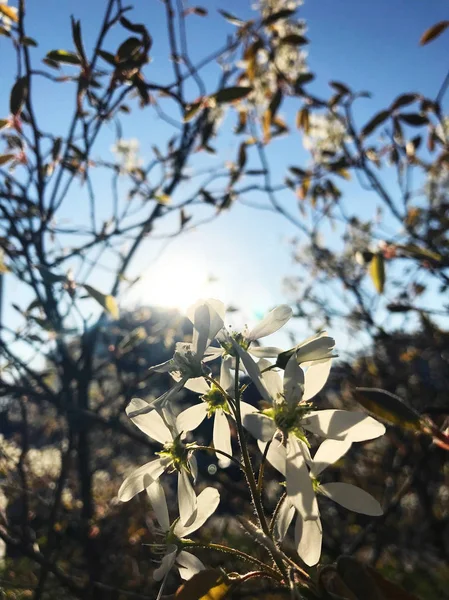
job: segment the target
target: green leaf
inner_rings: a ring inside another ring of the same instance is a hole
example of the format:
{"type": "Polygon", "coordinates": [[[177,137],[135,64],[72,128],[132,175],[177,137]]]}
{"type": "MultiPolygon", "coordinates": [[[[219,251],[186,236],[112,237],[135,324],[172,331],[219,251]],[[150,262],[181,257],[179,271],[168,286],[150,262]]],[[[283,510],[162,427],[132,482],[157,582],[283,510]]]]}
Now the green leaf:
{"type": "Polygon", "coordinates": [[[0,130],[8,126],[9,124],[9,120],[7,119],[0,119],[0,130]]]}
{"type": "Polygon", "coordinates": [[[104,294],[87,284],[82,285],[89,295],[94,299],[115,319],[119,319],[119,309],[116,301],[113,296],[104,294]]]}
{"type": "Polygon", "coordinates": [[[196,574],[182,585],[178,589],[175,594],[175,600],[220,600],[225,598],[229,591],[231,586],[230,582],[224,573],[219,569],[206,569],[196,574]]]}
{"type": "Polygon", "coordinates": [[[252,87],[242,87],[237,86],[233,87],[225,88],[215,94],[211,96],[218,104],[222,104],[237,101],[242,99],[249,95],[252,90],[252,87]]]}
{"type": "Polygon", "coordinates": [[[21,44],[24,46],[33,47],[37,47],[38,45],[38,43],[33,38],[25,36],[26,37],[21,38],[21,44]]]}
{"type": "Polygon", "coordinates": [[[26,77],[22,77],[17,80],[13,87],[11,91],[10,98],[10,112],[14,115],[19,115],[26,100],[28,96],[28,83],[26,77]]]}
{"type": "Polygon", "coordinates": [[[46,57],[43,60],[42,58],[42,62],[48,66],[57,70],[61,69],[60,68],[60,64],[57,62],[53,60],[46,57]]]}
{"type": "Polygon", "coordinates": [[[5,155],[0,155],[0,166],[1,166],[5,164],[14,158],[15,155],[13,154],[3,154],[5,155]]]}
{"type": "Polygon", "coordinates": [[[440,263],[444,258],[438,253],[428,249],[420,247],[415,244],[408,244],[406,245],[397,245],[397,247],[413,257],[418,259],[436,261],[434,262],[440,263]]]}
{"type": "Polygon", "coordinates": [[[402,428],[414,431],[420,431],[421,427],[421,417],[415,410],[409,407],[397,396],[387,391],[376,388],[368,388],[358,387],[355,396],[358,402],[367,410],[375,415],[391,424],[400,426],[402,428]]]}
{"type": "Polygon", "coordinates": [[[420,40],[420,45],[425,45],[432,41],[438,37],[446,30],[449,25],[448,19],[443,21],[439,22],[431,27],[425,31],[420,40]]]}
{"type": "Polygon", "coordinates": [[[54,50],[47,53],[46,58],[55,62],[65,64],[74,65],[76,66],[81,65],[81,59],[74,53],[69,51],[63,50],[54,50]]]}
{"type": "Polygon", "coordinates": [[[381,253],[376,253],[373,257],[370,263],[369,271],[375,287],[379,294],[383,293],[385,282],[385,271],[384,258],[381,253]]]}
{"type": "Polygon", "coordinates": [[[361,131],[361,135],[365,137],[371,134],[377,127],[383,123],[389,118],[390,114],[390,110],[382,110],[373,117],[365,126],[361,131]]]}

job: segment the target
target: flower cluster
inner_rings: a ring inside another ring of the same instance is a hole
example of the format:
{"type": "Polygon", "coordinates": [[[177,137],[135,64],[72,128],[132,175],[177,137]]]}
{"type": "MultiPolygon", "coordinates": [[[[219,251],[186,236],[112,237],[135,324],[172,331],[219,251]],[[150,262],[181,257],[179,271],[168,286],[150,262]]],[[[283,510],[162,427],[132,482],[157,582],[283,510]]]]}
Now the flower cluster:
{"type": "Polygon", "coordinates": [[[111,147],[111,151],[116,154],[120,162],[121,171],[125,173],[130,172],[142,166],[142,161],[139,157],[139,143],[137,139],[133,138],[128,140],[120,139],[111,147]]]}
{"type": "Polygon", "coordinates": [[[186,312],[193,325],[192,343],[177,343],[173,358],[150,371],[170,373],[174,386],[155,400],[133,399],[125,412],[140,430],[162,446],[157,456],[128,476],[119,490],[118,498],[125,502],[146,489],[162,531],[163,542],[156,547],[163,555],[161,564],[154,574],[155,579],[161,580],[175,564],[183,578],[189,578],[204,566],[185,549],[194,545],[184,537],[198,529],[215,510],[219,502],[219,491],[209,487],[196,496],[197,467],[194,453],[204,448],[185,438],[206,419],[213,419],[213,447],[221,467],[226,468],[235,460],[245,470],[256,507],[257,487],[249,460],[245,430],[257,440],[263,461],[268,461],[285,479],[285,489],[273,519],[272,543],[279,548],[296,514],[295,538],[298,555],[309,566],[316,564],[321,555],[322,532],[317,496],[324,495],[348,509],[370,515],[378,515],[382,512],[379,503],[365,491],[346,483],[320,483],[320,476],[324,469],[342,458],[354,443],[375,439],[385,432],[384,426],[364,413],[330,409],[319,410],[312,401],[326,384],[334,356],[334,340],[323,331],[286,351],[276,347],[259,345],[259,340],[277,331],[289,321],[293,313],[287,305],[279,306],[270,312],[253,329],[235,332],[224,327],[225,307],[219,300],[210,299],[196,303],[186,312]],[[177,473],[179,517],[171,526],[164,493],[159,480],[163,473],[177,473]],[[198,394],[199,402],[177,414],[175,406],[175,395],[184,387],[198,394]],[[241,399],[248,384],[240,381],[242,377],[250,378],[261,399],[259,408],[241,399]],[[244,463],[239,461],[233,450],[230,421],[235,423],[244,463]],[[324,439],[312,457],[311,448],[318,438],[324,439]]]}
{"type": "Polygon", "coordinates": [[[321,162],[325,161],[326,154],[339,152],[342,148],[343,143],[349,140],[344,124],[337,117],[330,114],[314,114],[312,113],[309,118],[309,125],[307,134],[303,140],[304,147],[312,153],[316,162],[321,162]]]}

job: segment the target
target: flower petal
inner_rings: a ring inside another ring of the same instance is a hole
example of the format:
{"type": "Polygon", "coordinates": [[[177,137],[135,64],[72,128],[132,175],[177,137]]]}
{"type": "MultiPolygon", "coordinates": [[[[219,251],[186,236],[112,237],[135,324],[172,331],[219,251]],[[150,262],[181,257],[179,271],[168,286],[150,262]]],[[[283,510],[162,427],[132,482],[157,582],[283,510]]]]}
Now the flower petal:
{"type": "Polygon", "coordinates": [[[215,511],[220,501],[220,496],[218,490],[211,487],[207,487],[197,496],[197,506],[193,522],[187,526],[183,525],[179,520],[174,527],[174,534],[180,538],[184,538],[200,528],[215,511]]]}
{"type": "Polygon", "coordinates": [[[143,491],[147,485],[150,485],[153,481],[157,480],[167,467],[167,461],[162,459],[157,459],[149,462],[131,473],[123,482],[117,494],[119,500],[123,502],[127,502],[137,494],[143,491]]]}
{"type": "Polygon", "coordinates": [[[286,498],[283,502],[278,512],[277,518],[275,523],[274,532],[275,537],[278,541],[282,541],[286,537],[287,532],[295,513],[295,509],[286,498]]]}
{"type": "Polygon", "coordinates": [[[372,516],[379,516],[384,513],[378,501],[368,493],[361,489],[353,485],[340,482],[331,483],[320,485],[319,490],[322,494],[330,498],[345,508],[352,511],[372,516]]]}
{"type": "Polygon", "coordinates": [[[315,519],[319,516],[317,500],[301,446],[299,442],[294,436],[290,435],[287,442],[286,478],[288,499],[304,519],[315,519]]]}
{"type": "Polygon", "coordinates": [[[347,440],[338,440],[326,439],[319,447],[314,457],[311,469],[311,474],[316,477],[326,468],[330,465],[336,462],[347,453],[352,445],[352,442],[347,440]]]}
{"type": "Polygon", "coordinates": [[[195,484],[198,476],[198,469],[197,460],[194,454],[192,453],[188,459],[188,463],[190,468],[190,472],[193,479],[193,483],[195,484]]]}
{"type": "MultiPolygon", "coordinates": [[[[131,417],[131,421],[144,433],[149,437],[157,441],[163,445],[172,439],[171,433],[165,424],[163,420],[156,410],[151,410],[150,412],[133,417],[131,417]]],[[[137,398],[133,398],[127,406],[125,411],[128,416],[136,411],[138,411],[143,408],[148,407],[148,403],[141,399],[137,398]]]]}
{"type": "Polygon", "coordinates": [[[295,350],[298,363],[305,363],[309,361],[322,360],[333,356],[333,350],[335,346],[335,340],[327,335],[326,331],[319,332],[320,333],[305,340],[301,343],[297,345],[295,350]]]}
{"type": "MultiPolygon", "coordinates": [[[[272,370],[268,370],[263,373],[261,373],[262,379],[265,386],[272,399],[272,402],[276,402],[280,400],[282,396],[283,390],[282,379],[278,371],[272,370]]],[[[260,372],[261,372],[268,367],[271,366],[271,363],[265,359],[261,359],[257,364],[260,372]]]]}
{"type": "MultiPolygon", "coordinates": [[[[214,448],[232,455],[231,437],[229,424],[227,418],[221,409],[217,409],[214,416],[213,437],[214,448]]],[[[217,457],[219,464],[222,468],[226,468],[231,464],[231,460],[222,455],[217,452],[217,457]]]]}
{"type": "Polygon", "coordinates": [[[179,432],[189,432],[195,430],[202,422],[206,418],[207,414],[207,406],[204,402],[200,402],[200,403],[190,407],[183,411],[177,416],[176,421],[176,427],[179,432]]]}
{"type": "Polygon", "coordinates": [[[258,440],[265,442],[270,441],[276,431],[276,425],[272,419],[260,413],[252,413],[246,415],[243,419],[243,426],[258,440]]]}
{"type": "Polygon", "coordinates": [[[317,435],[334,439],[345,439],[355,442],[363,441],[377,438],[385,432],[385,428],[381,423],[361,412],[349,411],[334,409],[326,409],[328,410],[313,411],[306,416],[302,424],[305,429],[317,435]]]}
{"type": "Polygon", "coordinates": [[[297,546],[297,552],[306,565],[313,566],[318,563],[321,554],[322,538],[322,528],[320,518],[304,520],[298,515],[295,528],[295,542],[297,546]]]}
{"type": "MultiPolygon", "coordinates": [[[[266,456],[268,462],[275,468],[285,477],[286,471],[286,462],[287,456],[285,447],[277,440],[273,440],[271,443],[266,456]]],[[[266,443],[258,441],[258,446],[262,453],[265,451],[266,443]]]]}
{"type": "Polygon", "coordinates": [[[263,382],[261,374],[259,369],[256,363],[252,358],[249,353],[244,350],[239,344],[232,339],[233,348],[237,352],[240,357],[243,364],[249,376],[259,392],[264,399],[271,403],[273,401],[263,382]]]}
{"type": "Polygon", "coordinates": [[[178,473],[178,501],[180,516],[180,521],[185,525],[191,521],[197,508],[197,499],[188,474],[183,468],[178,473]]]}
{"type": "Polygon", "coordinates": [[[185,551],[181,551],[176,560],[180,575],[183,580],[187,580],[200,571],[205,569],[204,565],[197,557],[190,553],[185,551]]]}
{"type": "Polygon", "coordinates": [[[165,494],[162,486],[158,480],[147,487],[146,491],[149,497],[151,505],[156,515],[156,517],[164,533],[170,529],[170,523],[168,509],[165,494]]]}
{"type": "Polygon", "coordinates": [[[208,307],[204,304],[198,306],[195,310],[193,326],[194,327],[193,331],[192,344],[193,353],[198,357],[202,358],[208,345],[209,332],[210,328],[210,312],[208,307]]]}
{"type": "Polygon", "coordinates": [[[153,572],[153,579],[156,581],[161,581],[168,572],[170,571],[174,564],[176,559],[177,549],[175,545],[170,545],[167,549],[167,553],[162,559],[161,565],[153,572]]]}
{"type": "Polygon", "coordinates": [[[189,389],[189,390],[199,394],[207,394],[210,388],[206,381],[203,377],[199,377],[193,378],[187,380],[185,384],[185,388],[189,389]]]}
{"type": "Polygon", "coordinates": [[[278,347],[268,346],[251,346],[250,351],[252,355],[258,358],[277,358],[278,355],[284,351],[278,347]]]}
{"type": "Polygon", "coordinates": [[[235,394],[235,379],[231,370],[231,364],[232,362],[231,357],[226,356],[222,359],[220,371],[220,379],[219,383],[226,393],[227,392],[233,398],[235,394]]]}
{"type": "Polygon", "coordinates": [[[303,401],[306,401],[312,398],[321,391],[321,390],[325,385],[329,376],[330,371],[332,364],[332,359],[324,359],[326,360],[313,362],[307,369],[305,373],[304,392],[303,401]]]}
{"type": "Polygon", "coordinates": [[[292,309],[286,305],[280,305],[268,313],[249,333],[247,337],[248,340],[253,341],[269,335],[279,330],[292,316],[292,309]]]}
{"type": "Polygon", "coordinates": [[[299,403],[303,396],[305,376],[304,372],[297,362],[294,354],[288,361],[284,373],[283,390],[285,399],[289,405],[294,405],[299,403]]]}
{"type": "Polygon", "coordinates": [[[252,405],[243,401],[240,401],[240,410],[242,418],[243,419],[246,415],[259,412],[258,411],[258,409],[252,405]]]}

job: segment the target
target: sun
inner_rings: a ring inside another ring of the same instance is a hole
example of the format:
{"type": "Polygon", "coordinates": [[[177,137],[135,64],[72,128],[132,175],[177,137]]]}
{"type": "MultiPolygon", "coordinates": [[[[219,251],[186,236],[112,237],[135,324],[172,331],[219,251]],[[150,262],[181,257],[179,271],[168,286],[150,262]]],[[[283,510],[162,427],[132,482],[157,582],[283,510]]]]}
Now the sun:
{"type": "Polygon", "coordinates": [[[218,281],[209,274],[205,264],[196,258],[187,257],[172,259],[174,258],[161,259],[158,263],[147,270],[136,288],[135,293],[141,304],[176,309],[184,314],[188,307],[201,298],[215,296],[218,292],[218,281]]]}

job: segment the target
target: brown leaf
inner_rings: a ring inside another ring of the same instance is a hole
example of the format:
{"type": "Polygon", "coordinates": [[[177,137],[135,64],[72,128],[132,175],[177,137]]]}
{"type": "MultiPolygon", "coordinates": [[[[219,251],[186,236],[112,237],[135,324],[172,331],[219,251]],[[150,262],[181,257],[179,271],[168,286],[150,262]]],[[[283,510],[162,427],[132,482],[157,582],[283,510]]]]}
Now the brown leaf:
{"type": "Polygon", "coordinates": [[[421,37],[420,42],[421,45],[425,45],[432,41],[441,35],[446,29],[449,25],[449,21],[445,20],[435,24],[425,31],[421,37]]]}
{"type": "Polygon", "coordinates": [[[361,134],[365,137],[371,134],[377,127],[383,123],[389,118],[390,114],[390,110],[382,110],[373,117],[365,126],[362,130],[361,134]]]}

